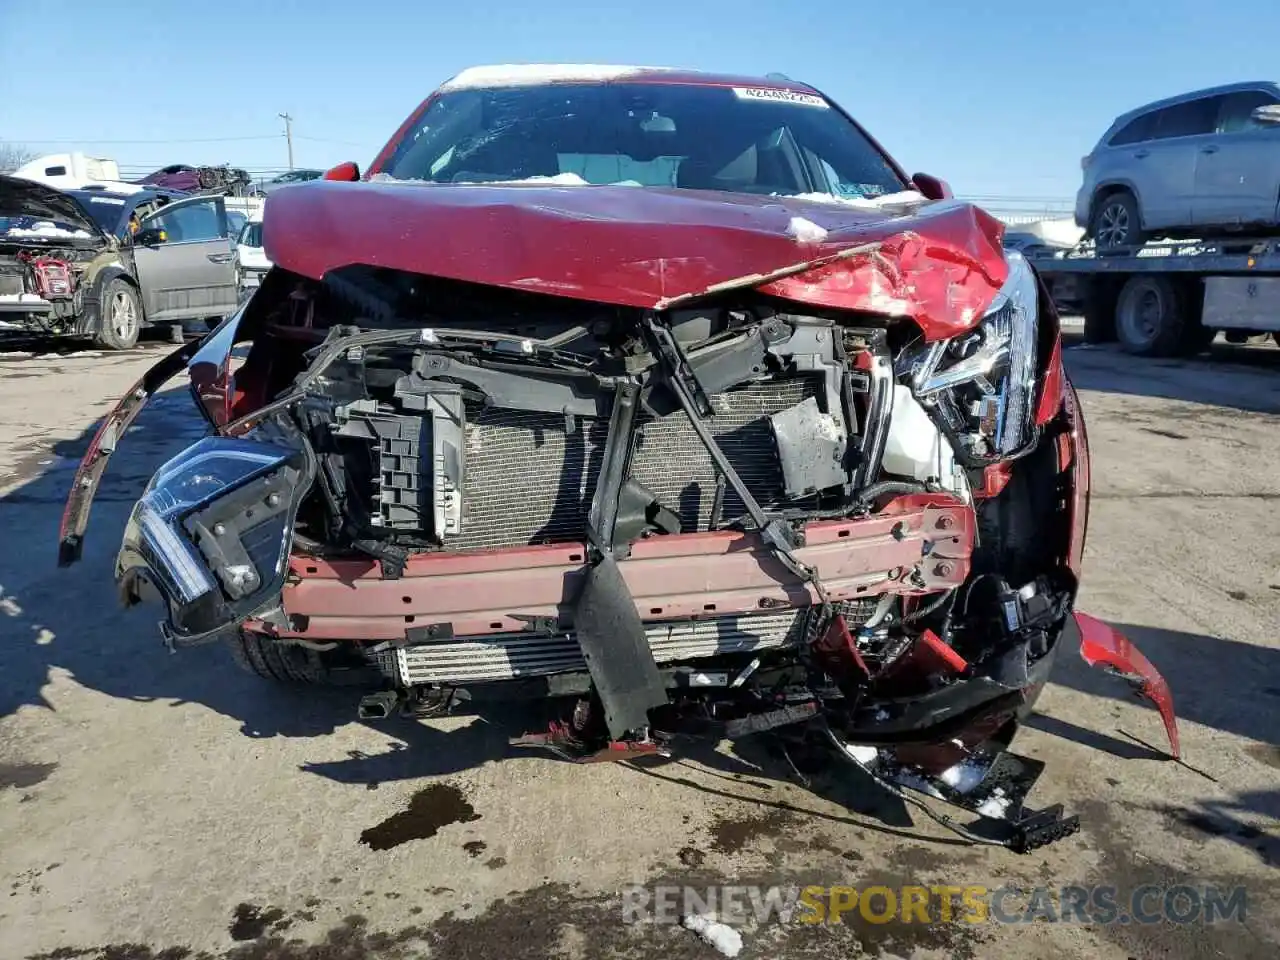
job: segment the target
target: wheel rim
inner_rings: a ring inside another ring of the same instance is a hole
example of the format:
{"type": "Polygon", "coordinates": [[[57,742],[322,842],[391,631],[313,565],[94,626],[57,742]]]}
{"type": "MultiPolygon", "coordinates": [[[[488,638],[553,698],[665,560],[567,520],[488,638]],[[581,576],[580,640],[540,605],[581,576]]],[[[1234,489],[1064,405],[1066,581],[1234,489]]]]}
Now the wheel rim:
{"type": "Polygon", "coordinates": [[[112,331],[119,340],[123,341],[130,340],[135,335],[138,323],[136,310],[133,298],[124,292],[117,292],[112,297],[109,323],[112,331]]]}
{"type": "Polygon", "coordinates": [[[1130,225],[1130,216],[1126,204],[1116,202],[1104,208],[1099,218],[1099,223],[1097,231],[1097,242],[1103,246],[1120,246],[1126,243],[1129,235],[1130,225]]]}
{"type": "Polygon", "coordinates": [[[1153,287],[1143,287],[1126,296],[1117,313],[1123,339],[1128,343],[1139,346],[1149,346],[1156,338],[1159,332],[1164,312],[1163,300],[1159,290],[1153,287]]]}

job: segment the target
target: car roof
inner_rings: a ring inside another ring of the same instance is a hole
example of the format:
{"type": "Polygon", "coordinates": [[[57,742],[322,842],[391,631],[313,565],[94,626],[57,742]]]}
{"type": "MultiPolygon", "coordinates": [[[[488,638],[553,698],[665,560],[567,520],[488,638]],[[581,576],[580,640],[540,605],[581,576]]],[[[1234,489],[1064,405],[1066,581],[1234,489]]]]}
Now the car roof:
{"type": "Polygon", "coordinates": [[[172,199],[185,199],[188,195],[182,192],[164,189],[144,189],[127,193],[89,188],[77,188],[65,191],[75,196],[94,197],[106,197],[136,203],[147,200],[164,197],[172,199]]]}
{"type": "Polygon", "coordinates": [[[1154,110],[1211,96],[1265,89],[1280,90],[1275,81],[1267,80],[1245,81],[1194,90],[1144,104],[1121,115],[1116,120],[1117,124],[1130,120],[1154,110]]]}
{"type": "Polygon", "coordinates": [[[526,64],[475,66],[464,70],[440,86],[439,93],[463,89],[537,86],[561,83],[585,84],[619,82],[656,83],[697,86],[742,87],[788,91],[813,94],[818,92],[808,85],[776,73],[765,77],[696,71],[676,68],[598,64],[526,64]]]}

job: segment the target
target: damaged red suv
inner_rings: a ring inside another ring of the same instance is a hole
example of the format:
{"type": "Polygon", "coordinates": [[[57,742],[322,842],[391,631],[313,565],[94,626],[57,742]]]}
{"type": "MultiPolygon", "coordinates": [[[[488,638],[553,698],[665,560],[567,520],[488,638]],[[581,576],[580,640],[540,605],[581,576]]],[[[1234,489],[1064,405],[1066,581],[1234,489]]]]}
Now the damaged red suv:
{"type": "Polygon", "coordinates": [[[106,420],[75,481],[61,531],[61,563],[78,558],[94,490],[112,451],[148,396],[185,368],[212,433],[158,470],[131,514],[116,566],[126,602],[157,596],[168,608],[164,637],[173,647],[225,640],[249,670],[283,681],[335,682],[376,670],[382,685],[359,701],[362,717],[447,709],[456,697],[540,697],[553,707],[549,728],[522,739],[583,760],[671,752],[684,737],[773,736],[789,756],[821,749],[919,806],[922,792],[980,814],[967,836],[1025,851],[1074,831],[1076,818],[1023,805],[1041,766],[1006,749],[1065,644],[1122,673],[1159,705],[1177,752],[1169,690],[1149,663],[1109,626],[1073,611],[1087,522],[1090,461],[1077,397],[1063,370],[1058,320],[1031,266],[1001,249],[1002,225],[925,175],[908,176],[837,104],[804,83],[634,68],[526,66],[470,69],[444,85],[413,113],[361,177],[353,164],[273,194],[263,236],[274,269],[237,315],[154,367],[106,420]]]}

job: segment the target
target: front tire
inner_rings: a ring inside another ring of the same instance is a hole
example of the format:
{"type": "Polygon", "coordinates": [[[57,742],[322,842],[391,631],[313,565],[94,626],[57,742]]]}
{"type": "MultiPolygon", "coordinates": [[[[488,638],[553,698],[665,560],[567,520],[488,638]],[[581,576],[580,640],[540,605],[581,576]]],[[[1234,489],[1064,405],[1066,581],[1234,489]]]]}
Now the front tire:
{"type": "Polygon", "coordinates": [[[251,631],[241,630],[228,641],[233,660],[244,670],[261,678],[290,685],[350,687],[355,686],[377,686],[383,681],[377,670],[352,651],[350,656],[344,656],[344,650],[319,651],[296,644],[288,644],[251,631]]]}
{"type": "Polygon", "coordinates": [[[1104,196],[1096,201],[1090,223],[1090,232],[1100,253],[1116,252],[1122,249],[1141,245],[1144,240],[1141,223],[1140,209],[1136,197],[1128,191],[1120,191],[1104,196]]]}
{"type": "Polygon", "coordinates": [[[98,344],[109,350],[126,350],[134,347],[140,336],[143,312],[137,288],[121,277],[115,277],[108,282],[103,289],[100,301],[99,328],[95,338],[98,344]]]}

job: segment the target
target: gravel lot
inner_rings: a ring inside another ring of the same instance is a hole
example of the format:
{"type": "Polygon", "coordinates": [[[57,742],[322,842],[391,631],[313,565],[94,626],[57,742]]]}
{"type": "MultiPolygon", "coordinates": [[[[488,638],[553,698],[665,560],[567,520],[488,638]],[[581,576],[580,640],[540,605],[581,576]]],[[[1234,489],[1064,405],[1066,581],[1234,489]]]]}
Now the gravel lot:
{"type": "Polygon", "coordinates": [[[123,446],[97,499],[84,562],[68,572],[54,567],[56,528],[71,473],[97,421],[136,376],[171,347],[153,344],[127,354],[0,355],[0,959],[101,960],[354,960],[419,957],[717,957],[713,949],[678,927],[622,924],[617,890],[632,883],[1064,885],[1218,884],[1248,887],[1247,922],[1211,925],[911,924],[770,925],[746,930],[744,956],[1276,957],[1280,948],[1280,639],[1280,549],[1274,512],[1280,500],[1280,349],[1217,347],[1212,361],[1135,361],[1109,349],[1072,348],[1066,356],[1088,413],[1096,480],[1083,608],[1122,626],[1170,681],[1181,718],[1185,765],[1167,760],[1158,715],[1066,651],[1018,750],[1049,764],[1034,801],[1060,801],[1083,815],[1082,833],[1027,857],[959,844],[933,824],[840,781],[802,790],[776,761],[746,749],[643,768],[609,764],[581,767],[507,749],[508,725],[464,716],[430,724],[356,722],[354,695],[284,691],[240,672],[220,647],[166,654],[155,631],[156,608],[119,609],[110,570],[127,509],[157,464],[202,432],[184,387],[157,398],[123,446]]]}

